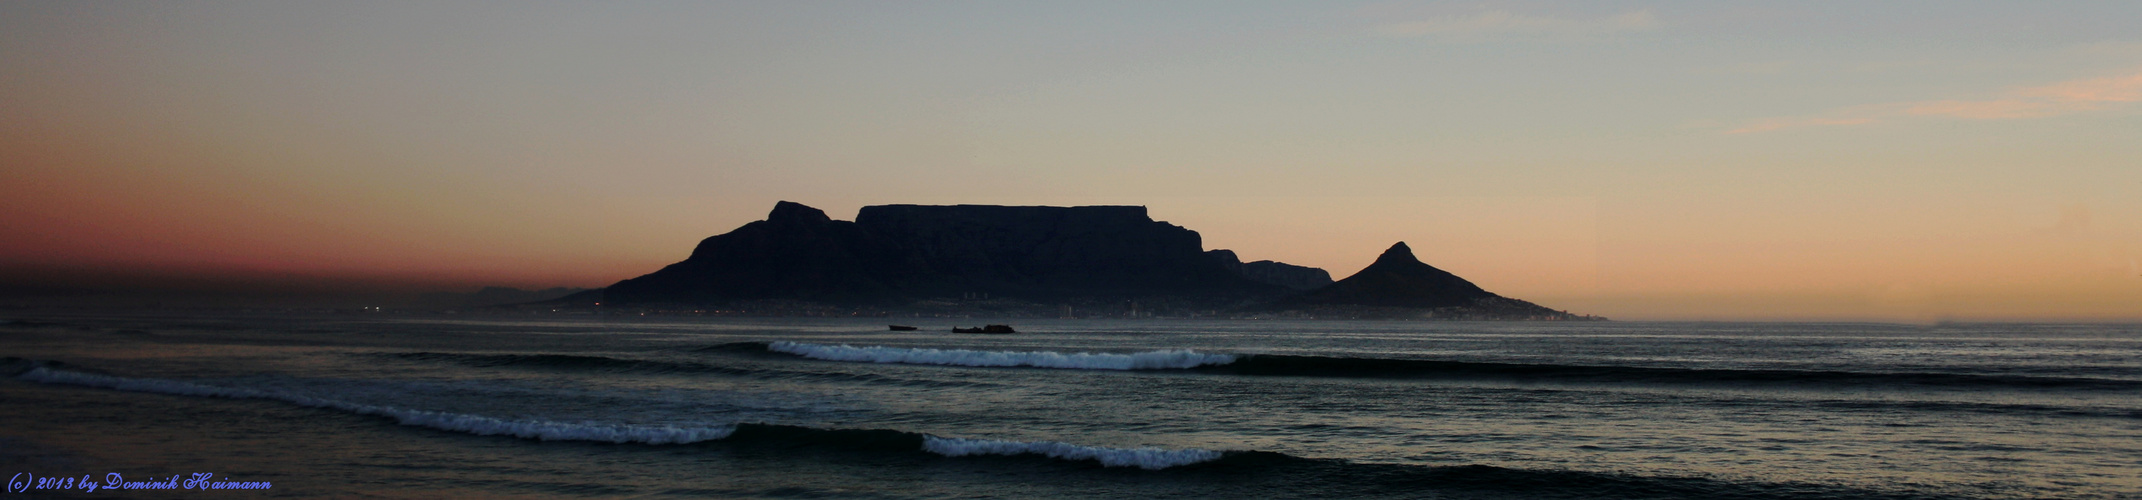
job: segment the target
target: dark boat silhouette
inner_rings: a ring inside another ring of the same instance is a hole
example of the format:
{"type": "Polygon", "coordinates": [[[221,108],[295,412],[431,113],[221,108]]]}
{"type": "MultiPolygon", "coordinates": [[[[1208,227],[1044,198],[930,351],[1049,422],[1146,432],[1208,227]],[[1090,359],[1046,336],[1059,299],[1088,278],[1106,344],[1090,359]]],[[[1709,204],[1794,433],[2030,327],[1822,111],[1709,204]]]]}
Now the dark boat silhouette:
{"type": "Polygon", "coordinates": [[[919,329],[914,326],[900,325],[889,325],[890,331],[913,331],[919,329]]]}
{"type": "Polygon", "coordinates": [[[953,333],[986,334],[1007,334],[1016,333],[1014,329],[1008,325],[993,324],[978,328],[963,328],[955,327],[952,329],[953,333]]]}

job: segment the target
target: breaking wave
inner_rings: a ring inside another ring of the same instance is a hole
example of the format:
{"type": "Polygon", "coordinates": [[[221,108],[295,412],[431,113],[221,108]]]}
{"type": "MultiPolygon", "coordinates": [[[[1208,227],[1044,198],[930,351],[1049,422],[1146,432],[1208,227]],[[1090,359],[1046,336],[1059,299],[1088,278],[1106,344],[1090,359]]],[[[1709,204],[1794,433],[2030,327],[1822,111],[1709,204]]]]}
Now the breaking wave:
{"type": "MultiPolygon", "coordinates": [[[[1807,483],[1736,482],[1698,477],[1654,477],[1561,470],[1523,470],[1478,465],[1448,466],[1362,463],[1330,458],[1305,458],[1274,452],[1084,446],[1051,441],[1014,441],[940,437],[922,433],[877,429],[827,429],[751,423],[709,427],[640,426],[517,420],[359,404],[272,391],[209,385],[177,380],[124,377],[53,368],[62,364],[0,357],[0,371],[23,381],[186,396],[273,400],[393,419],[402,424],[481,435],[508,435],[527,439],[756,448],[772,451],[827,450],[843,452],[904,454],[921,459],[985,456],[1024,457],[1155,471],[1217,487],[1229,496],[1268,496],[1275,491],[1290,491],[1294,497],[1431,497],[1452,496],[1494,498],[1702,498],[1710,500],[1761,499],[1921,499],[1954,497],[1905,485],[1893,491],[1807,483]]],[[[1078,477],[1050,475],[1035,480],[1078,477]]]]}
{"type": "Polygon", "coordinates": [[[1049,441],[1028,442],[932,437],[925,439],[923,447],[926,451],[952,457],[976,455],[1017,455],[1032,454],[1067,460],[1093,460],[1110,467],[1133,466],[1149,470],[1155,470],[1216,460],[1223,456],[1223,452],[1201,449],[1167,449],[1150,447],[1125,449],[1085,446],[1049,441]]]}
{"type": "MultiPolygon", "coordinates": [[[[1023,442],[942,437],[926,434],[887,430],[818,429],[792,426],[748,423],[705,427],[694,427],[555,422],[540,420],[507,420],[481,416],[363,404],[281,392],[209,385],[166,379],[120,377],[32,366],[14,377],[24,381],[184,396],[270,400],[394,419],[400,424],[486,436],[502,435],[544,441],[583,441],[661,445],[730,440],[744,444],[769,443],[784,447],[825,446],[864,451],[921,451],[949,457],[981,455],[1035,455],[1067,461],[1093,461],[1107,467],[1135,467],[1156,470],[1220,459],[1223,452],[1200,449],[1122,448],[1086,446],[1050,441],[1023,442]]],[[[8,365],[25,364],[22,360],[9,358],[8,365]]]]}
{"type": "Polygon", "coordinates": [[[1130,370],[1179,369],[1231,363],[1237,360],[1235,355],[1201,353],[1189,350],[1161,350],[1126,354],[1104,353],[1063,353],[1047,351],[984,351],[956,349],[907,348],[878,346],[862,347],[785,342],[766,343],[765,350],[786,353],[820,360],[988,367],[1027,367],[1073,369],[1130,370]]]}
{"type": "Polygon", "coordinates": [[[722,439],[734,432],[735,426],[697,427],[657,426],[559,422],[538,420],[506,420],[482,416],[371,405],[280,392],[206,385],[172,380],[118,377],[34,367],[16,377],[35,382],[105,388],[125,391],[222,398],[277,400],[308,407],[333,409],[363,415],[392,418],[402,425],[415,426],[480,435],[507,435],[520,438],[550,441],[589,441],[619,443],[678,444],[722,439]]]}
{"type": "Polygon", "coordinates": [[[794,379],[842,381],[921,387],[986,387],[998,385],[984,382],[904,379],[873,374],[777,370],[723,366],[696,363],[614,358],[598,356],[542,354],[481,354],[425,352],[362,354],[366,356],[381,356],[414,361],[450,363],[479,368],[507,368],[564,371],[588,371],[612,373],[679,374],[703,374],[770,379],[794,379]]]}
{"type": "Polygon", "coordinates": [[[373,355],[416,361],[453,363],[471,367],[488,368],[508,367],[662,374],[671,373],[705,373],[725,375],[754,375],[762,373],[758,370],[701,364],[612,358],[600,356],[546,354],[486,354],[419,352],[401,352],[397,353],[378,353],[373,355]]]}
{"type": "Polygon", "coordinates": [[[1911,387],[2102,390],[2124,391],[2142,389],[2142,381],[2097,378],[1915,372],[1884,373],[1813,370],[1647,367],[1507,363],[1279,355],[1250,355],[1233,364],[1197,368],[1201,372],[1230,375],[1383,378],[1422,378],[1535,382],[1708,384],[1766,384],[1875,387],[1911,387]]]}
{"type": "Polygon", "coordinates": [[[1392,378],[1577,383],[1718,384],[1797,385],[1865,387],[1934,387],[1968,389],[2003,389],[2113,391],[2142,390],[2142,381],[2106,378],[1924,372],[1862,372],[1813,370],[1654,367],[1541,364],[1259,354],[1214,354],[1182,349],[1149,351],[1127,354],[1037,351],[991,351],[812,344],[793,342],[727,344],[702,351],[778,352],[814,359],[839,361],[992,367],[1025,367],[1112,370],[1184,370],[1219,375],[1361,378],[1392,378]]]}

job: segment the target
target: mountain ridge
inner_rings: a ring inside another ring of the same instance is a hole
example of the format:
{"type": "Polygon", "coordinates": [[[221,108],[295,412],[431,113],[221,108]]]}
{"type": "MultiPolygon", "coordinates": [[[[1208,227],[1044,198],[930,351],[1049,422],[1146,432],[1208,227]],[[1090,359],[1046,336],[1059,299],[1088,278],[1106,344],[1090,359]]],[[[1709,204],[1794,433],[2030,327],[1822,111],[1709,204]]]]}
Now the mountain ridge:
{"type": "Polygon", "coordinates": [[[992,314],[1022,316],[1197,315],[1494,319],[1580,319],[1576,316],[1490,293],[1457,276],[1418,261],[1403,241],[1393,246],[1366,269],[1336,283],[1325,270],[1266,260],[1243,263],[1231,249],[1205,250],[1198,232],[1151,218],[1143,206],[878,205],[862,207],[853,222],[833,219],[822,210],[783,200],[763,219],[701,240],[686,259],[602,289],[559,299],[558,303],[664,310],[753,310],[771,314],[823,314],[902,311],[937,314],[992,314]]]}

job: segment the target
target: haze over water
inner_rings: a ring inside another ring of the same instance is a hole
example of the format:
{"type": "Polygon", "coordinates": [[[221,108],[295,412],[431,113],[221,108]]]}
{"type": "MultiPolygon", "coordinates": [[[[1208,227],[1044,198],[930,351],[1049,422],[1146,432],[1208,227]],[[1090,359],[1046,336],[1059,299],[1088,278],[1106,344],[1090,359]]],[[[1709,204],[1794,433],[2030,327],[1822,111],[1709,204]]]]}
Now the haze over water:
{"type": "Polygon", "coordinates": [[[2142,449],[2142,331],[2132,326],[2037,324],[1532,323],[1154,320],[1029,320],[1012,336],[957,335],[932,322],[923,332],[886,332],[880,319],[607,319],[230,315],[88,315],[0,323],[0,349],[8,354],[5,466],[13,473],[161,476],[207,468],[235,480],[272,481],[278,493],[300,496],[665,496],[866,498],[1187,496],[1473,498],[2118,498],[2142,493],[2135,472],[2142,449]]]}

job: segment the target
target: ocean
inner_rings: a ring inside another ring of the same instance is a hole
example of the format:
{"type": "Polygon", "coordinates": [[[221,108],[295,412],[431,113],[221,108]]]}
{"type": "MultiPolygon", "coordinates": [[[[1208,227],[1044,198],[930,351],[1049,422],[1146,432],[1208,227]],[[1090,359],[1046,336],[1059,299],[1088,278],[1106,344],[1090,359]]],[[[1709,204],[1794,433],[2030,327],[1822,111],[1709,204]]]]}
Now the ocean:
{"type": "Polygon", "coordinates": [[[5,497],[643,498],[2142,498],[2142,325],[2000,324],[1497,322],[506,316],[347,314],[64,313],[31,311],[0,317],[0,476],[10,477],[5,497]],[[1021,331],[1011,335],[953,334],[949,328],[1007,322],[1021,331]],[[888,332],[887,323],[915,324],[919,331],[888,332]]]}

